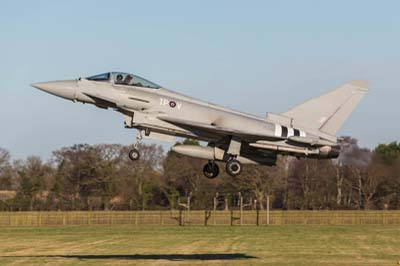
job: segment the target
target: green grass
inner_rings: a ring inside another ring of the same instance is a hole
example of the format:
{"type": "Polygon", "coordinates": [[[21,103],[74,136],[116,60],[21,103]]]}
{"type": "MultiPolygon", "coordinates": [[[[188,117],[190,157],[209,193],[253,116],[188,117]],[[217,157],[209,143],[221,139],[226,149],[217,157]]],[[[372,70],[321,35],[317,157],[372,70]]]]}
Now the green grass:
{"type": "Polygon", "coordinates": [[[238,227],[148,227],[115,226],[111,227],[44,227],[38,228],[30,227],[0,228],[0,265],[143,265],[292,265],[350,265],[396,265],[400,259],[400,228],[388,226],[302,226],[238,227]]]}

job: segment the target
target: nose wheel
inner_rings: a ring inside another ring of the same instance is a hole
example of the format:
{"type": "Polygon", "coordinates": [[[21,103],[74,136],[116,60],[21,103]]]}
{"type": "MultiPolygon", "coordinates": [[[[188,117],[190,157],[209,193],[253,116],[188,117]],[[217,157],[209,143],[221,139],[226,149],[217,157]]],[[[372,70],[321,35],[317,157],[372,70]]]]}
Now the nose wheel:
{"type": "Polygon", "coordinates": [[[130,150],[128,155],[130,159],[130,160],[135,161],[139,160],[140,158],[140,151],[139,153],[138,149],[134,148],[135,149],[130,150]]]}
{"type": "Polygon", "coordinates": [[[230,176],[234,177],[240,174],[242,170],[242,164],[238,161],[234,159],[229,161],[226,164],[226,171],[230,176]]]}
{"type": "Polygon", "coordinates": [[[217,164],[215,162],[211,161],[205,165],[203,169],[203,173],[207,178],[212,179],[218,176],[219,174],[219,168],[217,164]]]}

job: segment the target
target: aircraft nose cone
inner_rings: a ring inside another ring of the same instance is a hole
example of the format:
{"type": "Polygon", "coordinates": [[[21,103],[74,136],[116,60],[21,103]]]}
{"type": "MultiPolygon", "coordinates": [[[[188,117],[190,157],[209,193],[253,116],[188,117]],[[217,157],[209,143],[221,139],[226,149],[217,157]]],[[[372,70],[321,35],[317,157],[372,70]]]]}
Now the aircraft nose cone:
{"type": "Polygon", "coordinates": [[[77,81],[73,80],[68,80],[64,81],[58,81],[44,82],[31,84],[32,87],[36,88],[53,95],[61,97],[66,99],[73,100],[75,96],[77,87],[77,81]]]}

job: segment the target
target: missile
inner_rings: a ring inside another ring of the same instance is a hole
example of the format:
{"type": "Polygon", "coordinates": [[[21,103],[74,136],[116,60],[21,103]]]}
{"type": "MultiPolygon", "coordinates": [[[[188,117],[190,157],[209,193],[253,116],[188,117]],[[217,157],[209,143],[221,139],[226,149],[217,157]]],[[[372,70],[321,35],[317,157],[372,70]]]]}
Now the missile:
{"type": "Polygon", "coordinates": [[[313,146],[331,146],[337,144],[332,142],[319,139],[310,138],[306,137],[292,136],[287,138],[289,139],[289,140],[294,142],[306,144],[313,146]]]}
{"type": "Polygon", "coordinates": [[[258,141],[255,143],[248,144],[252,147],[264,149],[286,153],[291,153],[314,158],[338,158],[340,151],[340,146],[330,146],[326,145],[319,148],[312,148],[310,149],[306,147],[295,147],[282,144],[281,145],[273,143],[269,141],[258,141]]]}

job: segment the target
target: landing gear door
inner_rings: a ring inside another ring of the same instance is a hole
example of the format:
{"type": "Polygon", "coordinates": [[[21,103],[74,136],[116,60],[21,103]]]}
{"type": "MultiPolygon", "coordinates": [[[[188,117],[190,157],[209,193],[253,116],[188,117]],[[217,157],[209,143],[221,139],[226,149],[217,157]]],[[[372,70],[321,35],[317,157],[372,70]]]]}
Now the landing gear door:
{"type": "Polygon", "coordinates": [[[124,121],[125,127],[129,128],[133,127],[134,119],[134,114],[130,115],[124,115],[124,121]]]}
{"type": "Polygon", "coordinates": [[[176,141],[176,137],[164,134],[151,131],[147,134],[146,135],[145,130],[142,131],[142,135],[145,139],[149,139],[156,140],[164,142],[175,143],[176,141]]]}
{"type": "Polygon", "coordinates": [[[141,112],[135,112],[131,115],[124,115],[124,122],[126,127],[133,127],[139,125],[144,125],[148,122],[148,118],[147,115],[141,112]]]}
{"type": "Polygon", "coordinates": [[[147,114],[140,112],[136,111],[135,113],[134,111],[132,124],[133,126],[138,125],[146,125],[149,121],[149,116],[147,114]]]}

